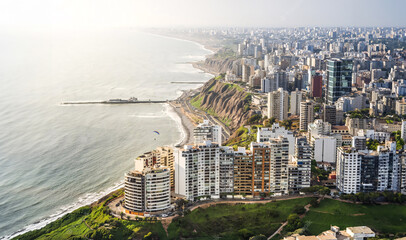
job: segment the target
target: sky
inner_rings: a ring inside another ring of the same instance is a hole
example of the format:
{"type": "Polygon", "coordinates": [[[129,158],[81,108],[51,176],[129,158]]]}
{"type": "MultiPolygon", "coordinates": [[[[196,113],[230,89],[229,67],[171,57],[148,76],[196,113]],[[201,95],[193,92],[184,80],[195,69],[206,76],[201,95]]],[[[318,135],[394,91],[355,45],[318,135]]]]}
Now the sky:
{"type": "Polygon", "coordinates": [[[0,0],[0,27],[7,27],[11,28],[20,27],[44,27],[61,28],[104,27],[109,26],[116,27],[294,27],[317,26],[337,27],[354,26],[406,27],[406,0],[277,0],[143,0],[0,0]]]}

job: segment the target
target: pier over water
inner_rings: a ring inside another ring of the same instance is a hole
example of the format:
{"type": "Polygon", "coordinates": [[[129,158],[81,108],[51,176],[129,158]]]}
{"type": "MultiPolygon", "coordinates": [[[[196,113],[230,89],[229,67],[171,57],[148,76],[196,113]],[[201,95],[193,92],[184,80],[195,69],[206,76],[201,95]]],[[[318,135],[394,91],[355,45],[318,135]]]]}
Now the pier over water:
{"type": "Polygon", "coordinates": [[[60,104],[67,105],[86,104],[131,104],[150,103],[166,103],[170,100],[138,100],[137,98],[133,98],[133,97],[129,99],[112,99],[105,101],[71,101],[63,102],[60,104]]]}

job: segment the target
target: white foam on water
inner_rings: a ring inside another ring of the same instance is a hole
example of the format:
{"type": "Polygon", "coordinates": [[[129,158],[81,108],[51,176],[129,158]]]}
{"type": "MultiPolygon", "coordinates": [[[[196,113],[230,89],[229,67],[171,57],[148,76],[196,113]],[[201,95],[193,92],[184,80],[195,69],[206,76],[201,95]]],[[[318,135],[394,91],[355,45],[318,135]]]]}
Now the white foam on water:
{"type": "Polygon", "coordinates": [[[166,103],[162,105],[164,105],[164,111],[169,117],[175,121],[178,128],[181,134],[181,135],[176,144],[171,145],[173,146],[178,145],[182,143],[185,139],[187,135],[186,133],[188,130],[183,126],[181,117],[178,114],[170,104],[166,103]]]}
{"type": "Polygon", "coordinates": [[[60,209],[55,213],[39,221],[29,225],[14,233],[0,238],[2,240],[8,240],[16,237],[27,232],[43,228],[43,227],[52,222],[53,222],[67,214],[70,213],[79,208],[93,203],[110,193],[123,187],[125,182],[121,181],[121,182],[115,184],[111,187],[107,188],[106,190],[95,193],[88,193],[78,198],[76,202],[72,204],[60,207],[60,209]]]}

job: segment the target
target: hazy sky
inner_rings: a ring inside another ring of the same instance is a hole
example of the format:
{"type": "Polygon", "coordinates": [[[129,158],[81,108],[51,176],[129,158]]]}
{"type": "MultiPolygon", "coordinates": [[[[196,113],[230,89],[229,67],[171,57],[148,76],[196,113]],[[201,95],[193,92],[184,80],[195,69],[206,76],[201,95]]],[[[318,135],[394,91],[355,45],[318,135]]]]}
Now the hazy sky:
{"type": "Polygon", "coordinates": [[[62,28],[67,27],[76,28],[82,26],[86,27],[123,26],[146,27],[157,26],[161,27],[196,26],[212,26],[273,27],[318,26],[406,26],[406,0],[277,0],[150,0],[0,0],[0,27],[49,27],[62,28]]]}

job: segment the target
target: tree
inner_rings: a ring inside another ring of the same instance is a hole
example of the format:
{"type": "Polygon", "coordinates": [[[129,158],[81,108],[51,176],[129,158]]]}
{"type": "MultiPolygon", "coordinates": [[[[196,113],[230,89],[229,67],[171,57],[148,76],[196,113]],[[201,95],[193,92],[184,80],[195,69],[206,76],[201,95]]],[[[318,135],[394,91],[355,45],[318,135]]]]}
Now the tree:
{"type": "Polygon", "coordinates": [[[265,236],[261,234],[260,235],[254,236],[248,239],[251,240],[267,240],[266,236],[265,236]]]}
{"type": "Polygon", "coordinates": [[[292,120],[290,119],[288,119],[283,121],[279,124],[282,126],[286,128],[287,129],[291,129],[292,125],[292,120]]]}
{"type": "Polygon", "coordinates": [[[253,233],[249,230],[245,228],[238,230],[238,235],[243,239],[249,239],[252,235],[253,237],[253,233]]]}
{"type": "Polygon", "coordinates": [[[380,145],[380,142],[377,140],[368,139],[366,144],[368,149],[371,150],[372,150],[376,151],[378,146],[380,145]]]}
{"type": "Polygon", "coordinates": [[[295,213],[296,214],[291,214],[289,215],[287,220],[288,224],[286,226],[286,230],[289,231],[293,231],[297,229],[302,227],[303,225],[303,223],[299,216],[295,213]]]}
{"type": "Polygon", "coordinates": [[[301,214],[300,215],[305,213],[306,211],[306,210],[303,206],[299,205],[295,205],[293,209],[293,212],[297,214],[301,214]]]}
{"type": "Polygon", "coordinates": [[[319,202],[318,202],[317,198],[312,198],[310,202],[310,205],[315,208],[317,208],[319,206],[319,202]]]}
{"type": "Polygon", "coordinates": [[[394,131],[396,143],[396,150],[400,150],[404,148],[403,147],[405,144],[404,140],[401,137],[401,131],[396,131],[395,133],[394,131]]]}
{"type": "Polygon", "coordinates": [[[147,233],[146,235],[144,235],[143,239],[149,240],[152,239],[152,232],[147,233]]]}

